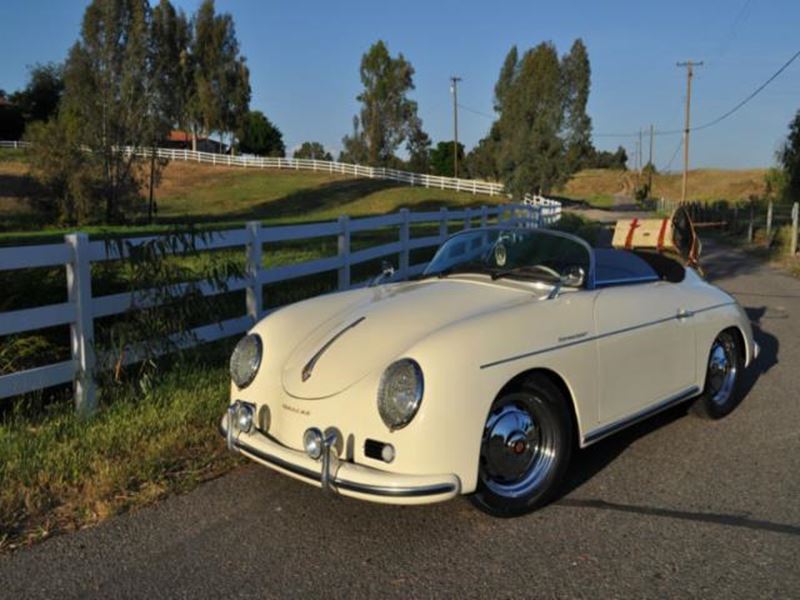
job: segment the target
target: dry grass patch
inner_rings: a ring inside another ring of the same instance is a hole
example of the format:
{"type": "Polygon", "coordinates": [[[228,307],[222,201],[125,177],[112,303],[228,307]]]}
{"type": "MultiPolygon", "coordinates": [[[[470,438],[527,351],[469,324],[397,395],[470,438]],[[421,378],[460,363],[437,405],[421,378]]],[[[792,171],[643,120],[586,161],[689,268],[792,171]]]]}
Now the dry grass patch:
{"type": "MultiPolygon", "coordinates": [[[[729,201],[746,200],[751,195],[762,195],[764,191],[764,177],[767,169],[726,170],[716,169],[698,169],[689,172],[689,195],[692,200],[713,201],[724,199],[729,201]]],[[[637,184],[637,176],[634,172],[602,169],[591,169],[582,171],[574,176],[558,193],[573,198],[590,200],[599,196],[609,197],[617,194],[632,197],[637,184]]],[[[652,196],[676,200],[680,200],[682,175],[678,174],[657,174],[653,180],[652,196]]]]}

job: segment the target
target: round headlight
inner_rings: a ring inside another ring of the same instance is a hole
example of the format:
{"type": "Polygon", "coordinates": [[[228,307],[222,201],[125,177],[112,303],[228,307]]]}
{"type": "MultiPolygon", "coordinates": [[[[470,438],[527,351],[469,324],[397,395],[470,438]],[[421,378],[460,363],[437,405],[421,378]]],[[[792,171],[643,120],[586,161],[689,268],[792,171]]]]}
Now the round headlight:
{"type": "Polygon", "coordinates": [[[410,359],[402,359],[391,364],[383,373],[378,392],[378,408],[380,416],[390,430],[400,429],[409,423],[417,413],[422,399],[424,386],[422,371],[418,364],[410,359]]]}
{"type": "Polygon", "coordinates": [[[241,339],[237,344],[231,356],[230,363],[230,372],[231,378],[238,388],[242,389],[248,386],[254,379],[259,369],[261,362],[263,349],[261,339],[257,334],[250,334],[241,339]]]}

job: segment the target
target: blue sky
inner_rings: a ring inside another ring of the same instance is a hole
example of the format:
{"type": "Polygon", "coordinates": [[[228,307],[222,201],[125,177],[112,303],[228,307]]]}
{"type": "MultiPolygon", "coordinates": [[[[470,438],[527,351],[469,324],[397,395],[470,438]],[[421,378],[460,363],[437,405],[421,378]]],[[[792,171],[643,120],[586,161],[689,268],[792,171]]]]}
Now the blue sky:
{"type": "MultiPolygon", "coordinates": [[[[523,49],[550,39],[563,54],[578,36],[588,45],[593,70],[589,110],[597,134],[639,131],[653,123],[657,129],[682,128],[686,72],[674,66],[677,60],[703,60],[706,64],[697,70],[693,91],[693,124],[702,124],[725,112],[761,83],[800,48],[800,3],[795,0],[743,0],[636,2],[605,0],[472,2],[465,0],[394,2],[217,0],[217,10],[233,13],[243,52],[251,68],[252,107],[263,111],[282,129],[289,150],[305,140],[317,140],[337,151],[358,109],[355,97],[359,90],[358,66],[362,53],[378,38],[386,40],[392,53],[402,52],[416,68],[414,99],[418,101],[425,128],[434,140],[452,139],[452,106],[448,76],[461,75],[459,103],[481,113],[491,114],[493,86],[502,60],[513,43],[523,49]]],[[[756,99],[726,121],[691,137],[692,166],[733,168],[769,166],[795,112],[800,108],[800,59],[756,99]]],[[[61,59],[77,37],[86,0],[3,0],[0,4],[0,87],[12,92],[25,84],[28,64],[61,59]]],[[[463,108],[459,115],[461,138],[470,148],[485,134],[492,120],[463,108]]],[[[680,136],[656,137],[655,164],[662,170],[674,155],[680,136]]],[[[632,153],[636,138],[596,137],[597,147],[611,149],[622,143],[632,153]]],[[[179,0],[175,3],[192,12],[199,1],[179,0]]],[[[671,164],[673,170],[680,167],[680,155],[671,164]]]]}

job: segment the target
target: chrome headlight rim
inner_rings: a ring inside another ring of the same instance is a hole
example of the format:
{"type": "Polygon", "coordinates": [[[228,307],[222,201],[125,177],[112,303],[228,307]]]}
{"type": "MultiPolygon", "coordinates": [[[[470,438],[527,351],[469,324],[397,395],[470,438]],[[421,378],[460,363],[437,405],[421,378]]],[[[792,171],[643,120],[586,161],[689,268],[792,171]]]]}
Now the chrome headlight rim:
{"type": "Polygon", "coordinates": [[[393,362],[383,371],[379,385],[377,399],[378,411],[382,421],[387,426],[390,431],[395,431],[403,428],[410,424],[418,413],[421,405],[424,394],[424,378],[422,370],[418,362],[410,358],[403,358],[393,362]],[[391,376],[396,376],[394,372],[398,367],[407,365],[411,367],[415,375],[414,396],[414,401],[404,415],[400,418],[396,420],[391,419],[387,409],[384,404],[387,399],[385,395],[385,390],[387,386],[387,378],[391,376]]]}
{"type": "Polygon", "coordinates": [[[237,342],[236,346],[232,352],[229,364],[229,373],[232,381],[236,386],[240,390],[247,388],[255,379],[260,369],[263,359],[263,355],[264,347],[263,342],[258,334],[253,333],[245,336],[237,342]],[[255,361],[249,367],[249,371],[247,377],[239,381],[234,368],[235,361],[237,358],[237,351],[241,351],[242,344],[253,342],[256,344],[256,356],[255,361]]]}

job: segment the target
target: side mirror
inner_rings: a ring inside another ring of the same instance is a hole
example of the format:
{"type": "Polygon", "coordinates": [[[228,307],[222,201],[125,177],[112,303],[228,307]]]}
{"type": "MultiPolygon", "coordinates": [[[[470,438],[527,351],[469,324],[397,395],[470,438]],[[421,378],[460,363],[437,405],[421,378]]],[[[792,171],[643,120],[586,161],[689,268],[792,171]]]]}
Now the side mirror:
{"type": "Polygon", "coordinates": [[[578,266],[574,266],[569,268],[561,277],[561,284],[568,287],[581,287],[585,281],[585,272],[583,268],[578,266]]]}
{"type": "Polygon", "coordinates": [[[574,266],[566,270],[559,280],[553,287],[547,298],[550,299],[556,299],[560,294],[563,286],[572,287],[581,287],[585,280],[585,272],[582,267],[574,266]]]}
{"type": "Polygon", "coordinates": [[[384,260],[381,264],[381,275],[385,277],[390,277],[394,275],[395,271],[394,267],[390,261],[384,260]]]}
{"type": "Polygon", "coordinates": [[[369,285],[371,287],[375,286],[379,284],[385,279],[392,277],[395,273],[395,269],[393,265],[388,261],[384,260],[381,264],[381,273],[372,280],[369,285]]]}

